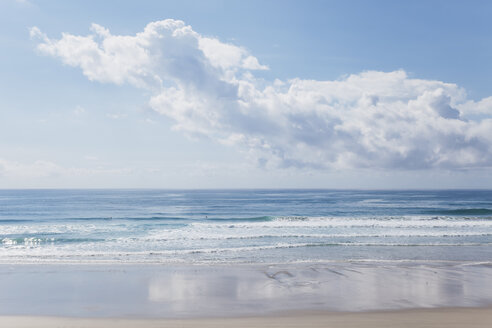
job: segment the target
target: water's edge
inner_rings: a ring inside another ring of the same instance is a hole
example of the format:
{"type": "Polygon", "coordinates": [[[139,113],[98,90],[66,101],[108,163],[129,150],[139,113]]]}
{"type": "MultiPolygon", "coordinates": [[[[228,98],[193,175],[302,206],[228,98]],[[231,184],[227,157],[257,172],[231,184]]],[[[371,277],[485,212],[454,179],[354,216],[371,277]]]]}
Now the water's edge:
{"type": "Polygon", "coordinates": [[[232,317],[252,315],[265,315],[288,311],[367,311],[424,308],[463,307],[486,307],[492,305],[492,265],[488,263],[415,263],[381,263],[333,263],[206,265],[44,265],[0,265],[0,315],[66,316],[73,317],[130,317],[167,318],[232,317]]]}

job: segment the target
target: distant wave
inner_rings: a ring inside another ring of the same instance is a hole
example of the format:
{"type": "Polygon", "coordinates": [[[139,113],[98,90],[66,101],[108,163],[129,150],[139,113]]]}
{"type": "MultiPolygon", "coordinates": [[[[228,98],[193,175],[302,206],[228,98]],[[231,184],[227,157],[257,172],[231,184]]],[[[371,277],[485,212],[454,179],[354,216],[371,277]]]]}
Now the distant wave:
{"type": "MultiPolygon", "coordinates": [[[[475,227],[492,227],[492,220],[482,217],[478,218],[428,217],[408,216],[410,217],[372,217],[368,218],[360,217],[282,217],[266,221],[252,221],[228,222],[226,227],[231,229],[237,228],[241,229],[254,228],[451,228],[464,227],[468,228],[475,227]]],[[[220,222],[212,222],[202,221],[190,223],[190,226],[211,229],[225,227],[224,223],[220,222]]]]}
{"type": "Polygon", "coordinates": [[[1,219],[0,217],[0,224],[4,224],[19,223],[35,222],[35,220],[23,219],[1,219]]]}
{"type": "Polygon", "coordinates": [[[185,220],[185,218],[179,217],[156,216],[144,217],[112,217],[108,216],[110,217],[82,217],[66,218],[56,219],[52,221],[59,221],[57,220],[64,221],[107,221],[116,220],[137,221],[143,221],[147,220],[152,221],[168,221],[185,220]]]}
{"type": "Polygon", "coordinates": [[[300,233],[256,234],[249,234],[245,235],[235,234],[224,234],[214,235],[207,232],[189,234],[181,232],[161,234],[153,236],[144,237],[142,240],[146,242],[151,241],[208,240],[241,240],[264,239],[282,239],[286,238],[297,239],[305,239],[309,238],[318,239],[349,238],[411,238],[415,237],[420,238],[445,238],[468,237],[487,237],[492,236],[492,233],[480,232],[461,232],[457,231],[447,232],[440,232],[403,231],[399,232],[383,232],[370,234],[366,233],[350,233],[346,234],[338,233],[327,233],[323,234],[309,233],[304,234],[300,233]]]}
{"type": "Polygon", "coordinates": [[[460,216],[481,216],[492,215],[492,209],[482,208],[462,208],[460,209],[442,209],[427,211],[424,213],[429,214],[443,215],[460,216]]]}
{"type": "Polygon", "coordinates": [[[58,218],[38,218],[34,220],[28,219],[4,219],[0,218],[0,223],[10,224],[13,223],[36,222],[65,222],[82,221],[86,222],[91,221],[115,221],[119,220],[124,221],[192,221],[198,221],[237,222],[266,222],[275,219],[275,217],[269,216],[239,217],[209,217],[205,214],[201,216],[186,217],[168,216],[153,216],[131,217],[113,217],[109,216],[101,217],[80,217],[58,218]]]}
{"type": "Polygon", "coordinates": [[[276,224],[284,224],[287,226],[293,226],[305,224],[309,226],[316,222],[320,223],[322,227],[332,223],[336,226],[346,225],[351,226],[352,224],[365,226],[369,224],[386,225],[385,221],[390,225],[404,221],[405,227],[411,222],[415,223],[419,222],[426,226],[432,221],[453,222],[478,222],[485,219],[492,218],[492,210],[484,208],[470,208],[468,209],[433,210],[423,211],[424,216],[413,215],[405,216],[372,216],[368,217],[360,216],[327,216],[313,217],[297,215],[291,216],[273,216],[269,215],[246,217],[217,217],[209,216],[205,214],[201,216],[194,215],[189,217],[169,216],[115,217],[108,216],[102,217],[77,217],[61,218],[40,217],[33,219],[4,219],[0,218],[0,224],[41,223],[52,222],[57,224],[60,222],[87,222],[126,221],[130,222],[135,221],[169,222],[185,224],[214,224],[229,223],[246,224],[250,223],[254,224],[259,223],[276,224]]]}
{"type": "Polygon", "coordinates": [[[275,218],[271,216],[260,216],[256,217],[236,218],[206,218],[206,221],[212,221],[227,222],[231,221],[232,222],[266,222],[274,220],[275,218]]]}

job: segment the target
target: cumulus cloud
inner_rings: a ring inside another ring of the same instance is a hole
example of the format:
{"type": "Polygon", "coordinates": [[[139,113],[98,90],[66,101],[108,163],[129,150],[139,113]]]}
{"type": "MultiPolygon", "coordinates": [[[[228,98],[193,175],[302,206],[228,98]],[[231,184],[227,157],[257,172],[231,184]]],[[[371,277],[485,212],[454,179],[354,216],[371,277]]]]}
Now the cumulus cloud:
{"type": "Polygon", "coordinates": [[[244,48],[200,35],[182,21],[168,19],[148,24],[143,31],[131,36],[112,35],[108,29],[96,24],[91,27],[92,34],[79,36],[63,33],[60,39],[51,39],[35,27],[31,29],[31,36],[39,41],[37,48],[40,52],[58,58],[65,64],[80,68],[85,76],[92,81],[120,84],[128,83],[151,92],[149,106],[157,112],[173,119],[176,123],[174,128],[190,135],[206,137],[224,144],[238,146],[261,166],[329,168],[394,168],[403,169],[492,167],[492,97],[476,102],[467,99],[465,91],[454,84],[437,81],[411,78],[402,70],[391,72],[368,71],[331,81],[321,81],[297,79],[268,82],[255,77],[254,71],[269,69],[244,48]]]}

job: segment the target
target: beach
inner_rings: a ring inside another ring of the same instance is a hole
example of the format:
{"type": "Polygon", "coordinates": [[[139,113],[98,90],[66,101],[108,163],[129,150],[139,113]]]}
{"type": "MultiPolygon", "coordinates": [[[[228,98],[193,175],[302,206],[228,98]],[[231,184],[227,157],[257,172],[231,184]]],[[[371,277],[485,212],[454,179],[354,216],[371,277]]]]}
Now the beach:
{"type": "Polygon", "coordinates": [[[144,265],[1,265],[0,323],[2,327],[238,327],[382,327],[487,327],[492,317],[492,266],[488,264],[446,263],[361,263],[317,263],[261,265],[184,265],[180,266],[144,265]]]}
{"type": "Polygon", "coordinates": [[[341,191],[319,190],[213,190],[191,191],[156,190],[5,190],[0,192],[0,327],[307,327],[489,327],[492,306],[492,231],[490,191],[341,191]]]}
{"type": "Polygon", "coordinates": [[[78,328],[88,327],[95,328],[111,328],[115,327],[122,328],[140,327],[144,328],[173,327],[191,328],[196,327],[206,328],[221,327],[243,328],[252,327],[294,327],[365,328],[392,327],[396,328],[445,327],[489,327],[492,317],[492,309],[464,308],[446,308],[444,309],[427,309],[381,312],[359,313],[310,313],[288,314],[280,316],[268,316],[258,317],[186,319],[182,320],[170,319],[126,319],[116,318],[104,319],[82,318],[44,317],[0,317],[0,324],[4,327],[31,328],[50,328],[55,327],[78,328]]]}

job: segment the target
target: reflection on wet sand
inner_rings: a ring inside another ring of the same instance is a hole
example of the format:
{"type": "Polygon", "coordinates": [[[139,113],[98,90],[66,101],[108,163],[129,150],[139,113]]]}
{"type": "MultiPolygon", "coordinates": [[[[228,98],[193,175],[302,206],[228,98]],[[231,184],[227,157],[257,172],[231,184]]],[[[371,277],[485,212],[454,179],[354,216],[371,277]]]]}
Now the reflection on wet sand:
{"type": "Polygon", "coordinates": [[[122,265],[83,265],[77,266],[37,265],[15,266],[0,265],[0,315],[39,315],[91,317],[202,317],[259,315],[296,310],[358,311],[414,308],[492,306],[492,266],[484,264],[448,263],[363,263],[336,263],[312,264],[183,266],[153,265],[138,266],[122,265]]]}
{"type": "Polygon", "coordinates": [[[287,310],[320,309],[338,311],[356,311],[390,309],[469,306],[482,306],[492,304],[492,268],[481,265],[382,265],[353,264],[285,265],[271,266],[266,268],[245,266],[217,268],[213,267],[184,268],[170,273],[165,271],[157,273],[149,281],[149,301],[162,304],[170,313],[213,315],[227,315],[226,309],[233,314],[243,314],[264,313],[287,310]]]}

